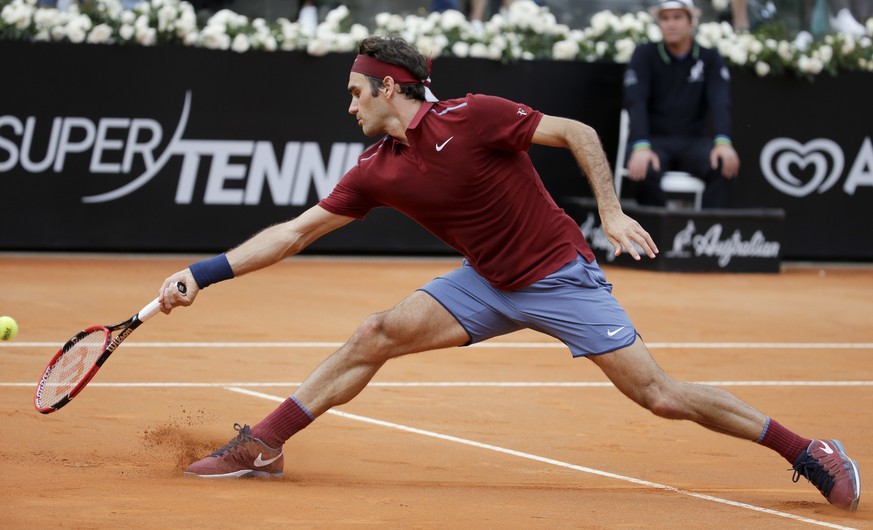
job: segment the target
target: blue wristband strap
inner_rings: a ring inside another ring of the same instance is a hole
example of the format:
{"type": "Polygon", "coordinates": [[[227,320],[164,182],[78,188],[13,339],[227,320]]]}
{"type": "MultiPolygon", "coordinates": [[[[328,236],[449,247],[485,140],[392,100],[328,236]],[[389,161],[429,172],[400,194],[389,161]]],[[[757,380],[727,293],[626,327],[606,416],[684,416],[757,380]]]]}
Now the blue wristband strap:
{"type": "Polygon", "coordinates": [[[643,139],[637,141],[633,143],[632,148],[633,151],[646,150],[651,149],[651,144],[647,139],[643,139]]]}
{"type": "Polygon", "coordinates": [[[225,254],[221,254],[214,257],[191,264],[189,268],[199,288],[203,289],[212,284],[233,278],[234,273],[225,254]]]}

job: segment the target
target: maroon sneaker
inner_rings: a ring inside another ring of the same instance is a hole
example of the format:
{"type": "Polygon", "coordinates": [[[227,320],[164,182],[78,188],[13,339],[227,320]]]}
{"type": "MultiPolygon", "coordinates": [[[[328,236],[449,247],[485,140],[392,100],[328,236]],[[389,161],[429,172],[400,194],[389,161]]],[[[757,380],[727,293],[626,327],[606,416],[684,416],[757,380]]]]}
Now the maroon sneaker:
{"type": "Polygon", "coordinates": [[[185,476],[195,476],[205,478],[218,478],[233,479],[246,477],[269,478],[280,478],[284,476],[283,472],[284,460],[282,448],[274,449],[251,435],[251,429],[248,425],[242,426],[235,424],[233,428],[240,433],[224,446],[207,457],[195,462],[183,471],[185,476]]]}
{"type": "Polygon", "coordinates": [[[856,511],[859,503],[860,495],[860,477],[857,464],[846,455],[844,448],[838,440],[813,440],[807,449],[800,454],[793,466],[794,470],[793,481],[797,482],[801,476],[806,477],[827,499],[833,505],[851,511],[856,511]]]}

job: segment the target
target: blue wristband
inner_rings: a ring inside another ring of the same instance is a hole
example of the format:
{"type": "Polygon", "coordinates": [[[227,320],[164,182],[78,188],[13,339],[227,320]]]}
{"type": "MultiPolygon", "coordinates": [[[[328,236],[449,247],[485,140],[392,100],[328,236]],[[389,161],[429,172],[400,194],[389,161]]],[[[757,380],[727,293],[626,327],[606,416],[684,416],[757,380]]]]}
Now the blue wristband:
{"type": "Polygon", "coordinates": [[[212,284],[233,278],[234,274],[225,254],[221,254],[214,257],[191,264],[189,268],[199,288],[203,289],[212,284]]]}
{"type": "Polygon", "coordinates": [[[651,144],[648,140],[642,139],[644,140],[639,140],[633,143],[632,150],[635,151],[646,149],[646,150],[651,149],[651,144]]]}

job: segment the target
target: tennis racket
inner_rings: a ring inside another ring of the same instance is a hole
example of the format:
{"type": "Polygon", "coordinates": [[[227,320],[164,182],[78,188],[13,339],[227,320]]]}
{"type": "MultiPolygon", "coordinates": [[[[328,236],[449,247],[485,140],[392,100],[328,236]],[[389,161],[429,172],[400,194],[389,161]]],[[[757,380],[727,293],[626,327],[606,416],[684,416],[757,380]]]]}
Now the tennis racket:
{"type": "MultiPolygon", "coordinates": [[[[129,335],[144,322],[160,311],[160,299],[156,298],[137,313],[124,322],[108,326],[93,326],[80,331],[64,344],[48,364],[41,377],[36,388],[34,403],[37,410],[44,414],[52,413],[63,407],[79,394],[92,379],[108,358],[129,335]],[[119,332],[113,338],[113,332],[119,332]]],[[[184,282],[178,282],[176,286],[180,293],[184,294],[188,291],[184,282]]]]}

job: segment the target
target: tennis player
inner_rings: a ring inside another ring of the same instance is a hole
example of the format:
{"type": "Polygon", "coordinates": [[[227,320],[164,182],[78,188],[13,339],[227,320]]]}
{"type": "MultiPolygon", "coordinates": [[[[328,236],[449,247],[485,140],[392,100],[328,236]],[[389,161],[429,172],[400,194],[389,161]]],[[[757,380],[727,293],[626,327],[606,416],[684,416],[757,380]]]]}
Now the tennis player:
{"type": "Polygon", "coordinates": [[[361,156],[328,197],[291,221],[271,226],[226,253],[195,263],[165,279],[159,294],[164,312],[193,303],[199,291],[214,283],[262,269],[301,251],[320,236],[363,218],[375,207],[391,207],[409,216],[463,255],[462,266],[424,285],[389,310],[367,317],[344,345],[325,359],[291,396],[253,427],[234,425],[239,434],[224,447],[187,467],[185,475],[209,478],[266,477],[283,476],[283,444],[325,412],[356,397],[387,360],[421,351],[468,345],[528,327],[565,342],[574,357],[584,357],[595,363],[623,394],[660,417],[693,421],[714,431],[745,439],[775,450],[794,466],[794,481],[806,476],[835,506],[855,511],[861,493],[858,469],[837,440],[802,438],[723,389],[673,380],[658,367],[623,308],[617,302],[577,224],[558,207],[544,187],[527,154],[532,143],[571,150],[595,193],[604,232],[618,254],[624,251],[641,260],[635,245],[651,259],[659,252],[650,235],[622,211],[613,189],[611,171],[595,130],[579,122],[546,115],[526,105],[491,96],[470,94],[457,100],[437,101],[429,90],[429,64],[415,48],[398,37],[365,38],[349,74],[350,113],[367,136],[385,135],[361,156]],[[185,297],[174,287],[180,280],[191,286],[185,297]]]}

